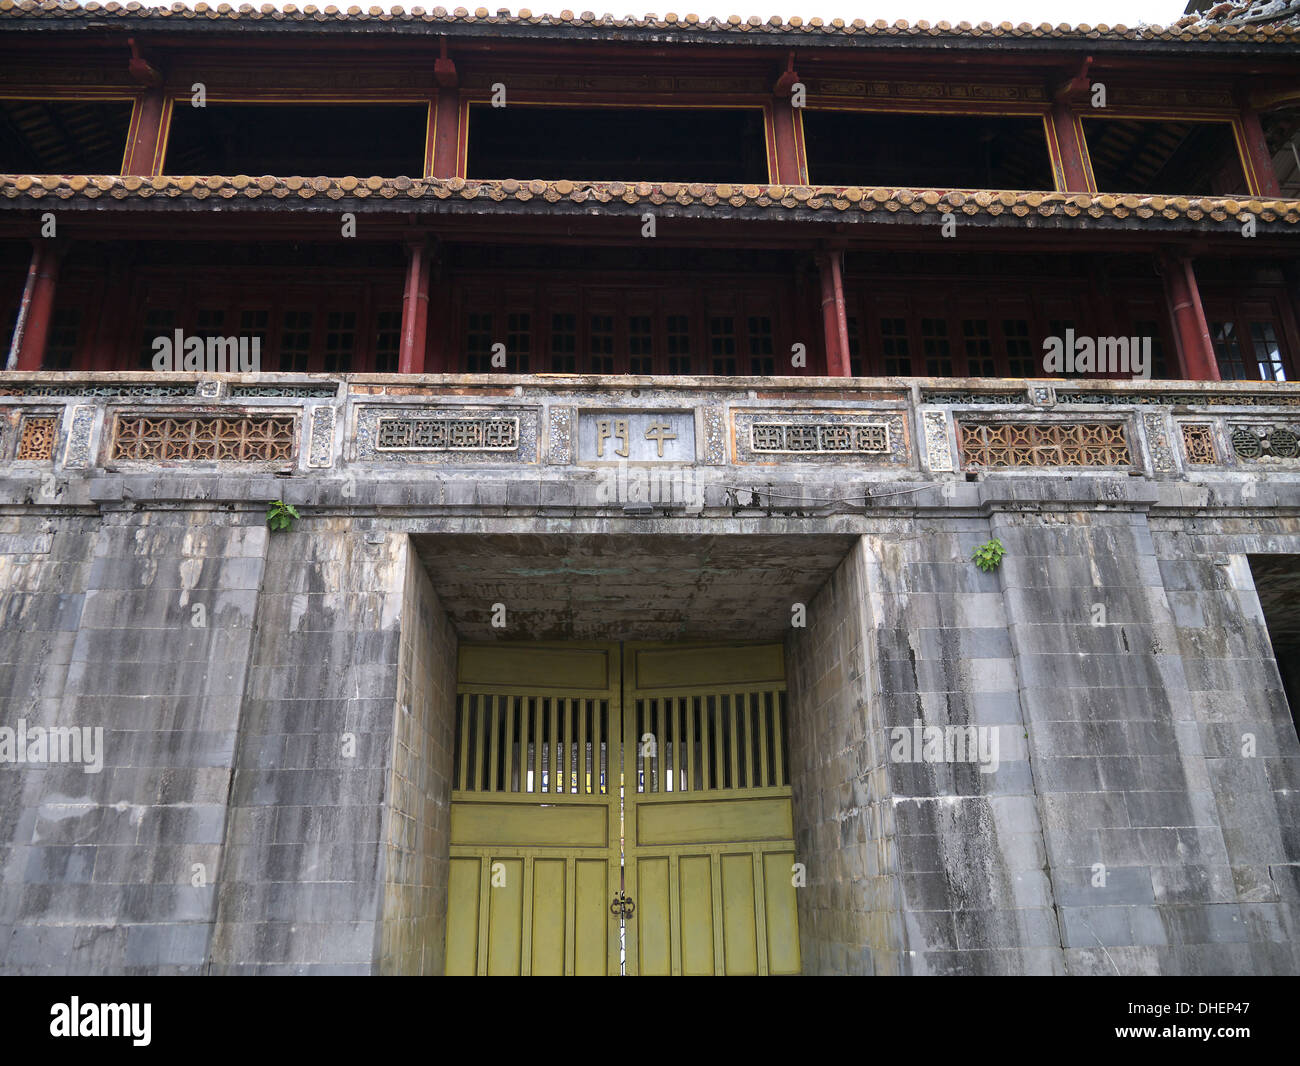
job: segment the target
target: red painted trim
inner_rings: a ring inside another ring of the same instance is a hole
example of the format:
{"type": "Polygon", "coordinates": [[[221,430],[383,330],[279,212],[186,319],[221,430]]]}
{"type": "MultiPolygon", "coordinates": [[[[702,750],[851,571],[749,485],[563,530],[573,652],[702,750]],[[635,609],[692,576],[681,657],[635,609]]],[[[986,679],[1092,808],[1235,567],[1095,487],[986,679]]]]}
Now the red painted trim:
{"type": "Polygon", "coordinates": [[[425,355],[428,317],[430,258],[428,242],[422,238],[408,243],[409,260],[403,302],[402,330],[398,370],[402,374],[421,373],[425,372],[425,355]]]}
{"type": "Polygon", "coordinates": [[[1060,176],[1064,183],[1060,191],[1071,192],[1093,192],[1086,161],[1081,128],[1073,109],[1066,101],[1060,100],[1053,105],[1050,115],[1055,150],[1058,155],[1060,176]]]}
{"type": "Polygon", "coordinates": [[[788,185],[804,185],[800,164],[795,111],[787,98],[775,100],[772,106],[775,148],[771,163],[772,174],[777,184],[788,185]]]}
{"type": "Polygon", "coordinates": [[[434,110],[434,123],[432,155],[430,167],[430,176],[448,178],[458,176],[460,134],[462,109],[458,90],[453,88],[438,90],[434,110]]]}
{"type": "Polygon", "coordinates": [[[15,334],[16,361],[14,369],[21,371],[37,371],[41,369],[50,328],[59,264],[59,252],[50,240],[35,241],[15,334]]]}
{"type": "Polygon", "coordinates": [[[1184,380],[1217,381],[1221,379],[1190,258],[1171,254],[1163,258],[1162,265],[1170,318],[1174,325],[1181,374],[1184,380]]]}
{"type": "Polygon", "coordinates": [[[167,96],[160,86],[140,95],[136,101],[131,123],[131,134],[123,167],[124,175],[151,176],[156,173],[155,164],[161,162],[161,148],[165,133],[163,120],[167,96]]]}
{"type": "Polygon", "coordinates": [[[818,255],[821,286],[824,343],[828,376],[849,377],[851,373],[841,260],[841,252],[829,252],[818,255]]]}
{"type": "Polygon", "coordinates": [[[1268,150],[1267,141],[1257,112],[1248,106],[1243,106],[1240,117],[1243,153],[1253,182],[1252,193],[1267,197],[1280,197],[1281,193],[1272,158],[1268,150]]]}

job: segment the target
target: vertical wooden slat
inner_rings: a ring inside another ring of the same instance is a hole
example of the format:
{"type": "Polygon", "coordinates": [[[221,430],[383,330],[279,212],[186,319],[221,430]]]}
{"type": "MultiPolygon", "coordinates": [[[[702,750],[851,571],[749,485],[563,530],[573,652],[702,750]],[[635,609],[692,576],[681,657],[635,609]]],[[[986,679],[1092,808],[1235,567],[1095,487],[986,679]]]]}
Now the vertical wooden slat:
{"type": "Polygon", "coordinates": [[[702,769],[701,786],[703,790],[710,790],[711,762],[717,764],[719,757],[715,752],[711,761],[711,743],[713,707],[710,699],[717,700],[706,696],[701,696],[701,703],[702,769]]]}
{"type": "MultiPolygon", "coordinates": [[[[741,742],[742,764],[744,771],[744,787],[754,787],[753,772],[753,742],[751,728],[751,695],[747,690],[744,694],[743,711],[739,711],[741,718],[741,742]]],[[[738,779],[736,787],[741,787],[738,779]]]]}
{"type": "Polygon", "coordinates": [[[757,725],[759,740],[760,766],[759,787],[766,787],[770,784],[768,762],[769,739],[767,701],[764,693],[760,692],[757,695],[758,718],[757,725]]]}
{"type": "Polygon", "coordinates": [[[740,712],[739,701],[735,694],[729,694],[728,703],[730,712],[729,717],[731,784],[733,788],[739,787],[739,781],[738,720],[740,712]]]}
{"type": "Polygon", "coordinates": [[[499,715],[499,697],[494,694],[491,698],[491,728],[489,752],[490,756],[488,776],[489,786],[489,791],[496,792],[498,783],[498,771],[499,749],[500,744],[498,723],[499,715]]]}
{"type": "Polygon", "coordinates": [[[670,704],[670,715],[672,739],[672,764],[670,768],[672,773],[672,790],[676,792],[682,792],[682,750],[681,735],[680,702],[679,697],[672,697],[670,704]]]}
{"type": "Polygon", "coordinates": [[[460,700],[460,790],[469,789],[469,695],[461,695],[460,700]]]}
{"type": "Polygon", "coordinates": [[[505,772],[504,789],[508,792],[517,791],[514,770],[515,761],[514,754],[514,724],[517,702],[514,696],[504,696],[506,720],[505,725],[505,772]]]}
{"type": "Polygon", "coordinates": [[[593,790],[596,794],[600,794],[601,782],[601,746],[604,733],[602,720],[603,708],[603,701],[596,700],[593,715],[592,761],[593,765],[593,790]]]}
{"type": "Polygon", "coordinates": [[[580,702],[578,768],[579,777],[578,784],[578,792],[584,795],[590,792],[589,776],[587,767],[588,757],[588,729],[587,720],[589,705],[589,701],[584,698],[580,702]]]}
{"type": "Polygon", "coordinates": [[[654,711],[654,722],[653,729],[655,738],[654,781],[654,789],[656,793],[664,791],[665,783],[663,772],[665,747],[667,740],[663,727],[664,723],[664,698],[658,698],[653,701],[654,711]]]}
{"type": "Polygon", "coordinates": [[[558,789],[556,784],[559,768],[559,756],[558,752],[559,734],[560,702],[558,698],[551,699],[550,730],[550,764],[548,782],[548,792],[554,794],[558,789]]]}
{"type": "Polygon", "coordinates": [[[780,694],[778,690],[773,690],[770,694],[773,710],[774,779],[773,785],[784,786],[786,782],[783,770],[783,718],[781,711],[780,694]]]}
{"type": "Polygon", "coordinates": [[[688,787],[693,790],[698,790],[698,782],[695,776],[695,735],[694,712],[694,698],[689,696],[685,698],[686,736],[686,757],[688,769],[686,779],[688,787]]]}
{"type": "Polygon", "coordinates": [[[563,758],[564,776],[561,791],[566,794],[572,792],[574,733],[573,699],[565,699],[565,735],[563,744],[564,760],[563,758]]]}
{"type": "Polygon", "coordinates": [[[475,732],[474,765],[475,787],[477,791],[485,791],[485,749],[484,745],[486,724],[485,723],[486,712],[485,705],[486,697],[480,694],[477,698],[475,712],[476,727],[475,732]]]}
{"type": "Polygon", "coordinates": [[[542,786],[542,755],[544,744],[543,728],[545,703],[543,698],[539,697],[530,698],[531,710],[531,726],[530,733],[533,739],[534,750],[533,759],[533,793],[540,793],[542,786]]]}

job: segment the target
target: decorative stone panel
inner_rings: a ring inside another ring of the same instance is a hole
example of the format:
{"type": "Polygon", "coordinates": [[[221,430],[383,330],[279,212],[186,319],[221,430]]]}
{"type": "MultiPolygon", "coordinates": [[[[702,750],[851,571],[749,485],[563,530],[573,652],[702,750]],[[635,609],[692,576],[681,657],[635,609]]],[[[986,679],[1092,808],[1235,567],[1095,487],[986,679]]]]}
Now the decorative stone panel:
{"type": "Polygon", "coordinates": [[[927,460],[926,465],[931,472],[951,472],[954,468],[947,413],[943,411],[925,411],[923,415],[923,419],[927,460]]]}
{"type": "Polygon", "coordinates": [[[308,466],[317,468],[330,467],[333,462],[335,427],[336,420],[334,408],[328,405],[317,405],[311,409],[308,466]]]}
{"type": "Polygon", "coordinates": [[[97,383],[83,384],[58,382],[51,384],[17,384],[0,386],[0,396],[43,397],[92,397],[146,399],[161,398],[166,399],[192,397],[197,396],[196,385],[191,383],[174,385],[97,383]]]}
{"type": "Polygon", "coordinates": [[[1126,426],[1118,422],[1094,422],[1082,423],[972,420],[959,419],[958,424],[958,442],[963,465],[967,467],[1002,468],[1043,467],[1131,467],[1133,462],[1126,426]]]}
{"type": "Polygon", "coordinates": [[[359,409],[356,434],[356,460],[363,461],[413,464],[466,465],[512,463],[534,463],[538,462],[539,409],[530,407],[393,407],[367,406],[359,409]]]}
{"type": "Polygon", "coordinates": [[[751,410],[734,412],[733,439],[736,463],[841,462],[878,466],[905,465],[910,458],[903,414],[869,411],[846,411],[751,410]]]}
{"type": "Polygon", "coordinates": [[[1261,466],[1300,467],[1300,423],[1276,421],[1272,422],[1233,422],[1227,424],[1226,431],[1236,462],[1245,466],[1261,466]]]}
{"type": "Polygon", "coordinates": [[[1113,390],[1078,392],[1065,392],[1057,388],[1056,405],[1144,405],[1178,407],[1197,406],[1300,407],[1300,395],[1285,396],[1274,393],[1261,394],[1196,392],[1190,393],[1155,392],[1134,392],[1113,390]]]}
{"type": "Polygon", "coordinates": [[[58,418],[53,415],[27,415],[22,417],[19,428],[15,459],[20,460],[49,461],[53,459],[55,446],[58,438],[58,418]]]}
{"type": "Polygon", "coordinates": [[[923,403],[949,406],[978,404],[983,405],[1015,405],[1029,403],[1026,392],[1020,391],[981,391],[959,390],[922,390],[923,403]]]}
{"type": "Polygon", "coordinates": [[[91,438],[95,423],[97,408],[91,405],[79,405],[73,408],[72,422],[65,454],[64,467],[85,468],[91,464],[91,438]]]}
{"type": "Polygon", "coordinates": [[[573,461],[573,436],[576,419],[575,409],[571,406],[557,405],[549,408],[550,437],[548,453],[548,463],[559,465],[570,465],[573,461]]]}
{"type": "Polygon", "coordinates": [[[1154,411],[1142,413],[1143,424],[1153,471],[1158,474],[1170,474],[1176,471],[1177,465],[1171,440],[1167,412],[1154,411]]]}
{"type": "Polygon", "coordinates": [[[282,462],[291,460],[295,454],[297,435],[295,418],[291,416],[260,417],[251,415],[223,417],[170,415],[154,416],[130,413],[115,416],[109,459],[162,462],[182,461],[253,462],[282,462]]]}

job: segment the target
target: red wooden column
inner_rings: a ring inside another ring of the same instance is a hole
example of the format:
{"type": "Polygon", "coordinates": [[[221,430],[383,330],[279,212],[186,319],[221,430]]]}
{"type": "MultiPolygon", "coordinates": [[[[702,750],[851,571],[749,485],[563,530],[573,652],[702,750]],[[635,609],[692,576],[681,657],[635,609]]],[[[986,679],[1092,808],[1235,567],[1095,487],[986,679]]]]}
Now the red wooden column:
{"type": "Polygon", "coordinates": [[[787,60],[787,67],[774,85],[774,98],[772,106],[775,147],[775,157],[772,163],[772,179],[777,184],[799,186],[807,184],[807,168],[798,129],[796,110],[792,105],[792,88],[799,79],[793,68],[793,53],[787,60]]]}
{"type": "Polygon", "coordinates": [[[36,240],[34,246],[7,363],[6,369],[37,371],[41,369],[50,327],[61,251],[52,240],[36,240]]]}
{"type": "Polygon", "coordinates": [[[403,300],[402,326],[398,372],[402,374],[419,374],[425,371],[429,296],[430,262],[431,251],[428,238],[420,236],[407,241],[408,265],[403,300]]]}
{"type": "Polygon", "coordinates": [[[1242,103],[1240,115],[1244,136],[1244,144],[1246,159],[1253,178],[1253,193],[1262,197],[1280,198],[1281,191],[1258,113],[1250,106],[1243,93],[1240,97],[1242,103]]]}
{"type": "Polygon", "coordinates": [[[1085,159],[1083,134],[1080,120],[1068,100],[1059,98],[1053,104],[1050,115],[1058,153],[1061,173],[1065,183],[1064,192],[1087,192],[1092,191],[1085,159]]]}
{"type": "Polygon", "coordinates": [[[441,43],[442,54],[435,62],[435,78],[439,87],[433,105],[433,120],[429,144],[426,150],[426,171],[428,176],[442,178],[457,177],[460,134],[460,102],[458,74],[453,60],[447,56],[445,37],[441,43]]]}
{"type": "Polygon", "coordinates": [[[1052,103],[1050,118],[1054,136],[1057,167],[1064,182],[1063,192],[1095,192],[1089,178],[1081,120],[1075,110],[1075,105],[1087,100],[1091,87],[1089,75],[1092,56],[1083,59],[1079,68],[1062,82],[1050,87],[1052,103]]]}
{"type": "Polygon", "coordinates": [[[168,101],[163,86],[164,81],[161,71],[143,55],[135,39],[128,38],[131,56],[128,66],[132,78],[145,88],[136,98],[130,126],[130,134],[123,165],[123,174],[137,176],[150,176],[160,172],[163,162],[162,154],[168,111],[168,101]]]}
{"type": "Polygon", "coordinates": [[[137,97],[131,122],[131,135],[124,162],[123,174],[139,176],[151,176],[161,171],[163,142],[165,129],[164,117],[167,110],[167,99],[160,85],[137,97]]]}
{"type": "Polygon", "coordinates": [[[820,273],[824,340],[828,376],[851,377],[851,370],[842,275],[842,253],[838,251],[829,251],[818,254],[817,261],[820,273]]]}
{"type": "Polygon", "coordinates": [[[1174,326],[1182,377],[1186,380],[1215,381],[1221,380],[1190,257],[1174,252],[1161,256],[1161,270],[1164,278],[1169,314],[1174,326]]]}

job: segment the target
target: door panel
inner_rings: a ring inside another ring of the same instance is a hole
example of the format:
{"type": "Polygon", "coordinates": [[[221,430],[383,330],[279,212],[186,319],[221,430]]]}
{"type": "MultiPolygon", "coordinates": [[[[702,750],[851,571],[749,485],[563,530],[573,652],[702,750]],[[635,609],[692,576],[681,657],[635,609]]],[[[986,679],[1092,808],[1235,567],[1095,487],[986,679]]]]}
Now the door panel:
{"type": "Polygon", "coordinates": [[[800,967],[792,872],[794,850],[786,752],[784,661],[781,646],[768,644],[714,645],[626,644],[623,652],[625,877],[634,885],[636,908],[627,933],[627,971],[648,974],[744,974],[799,973],[800,967]]]}
{"type": "Polygon", "coordinates": [[[786,750],[783,657],[779,645],[557,644],[462,645],[451,814],[451,861],[447,929],[448,974],[798,974],[800,966],[792,870],[794,858],[786,750]],[[623,891],[635,904],[622,922],[612,902],[623,891]]]}

